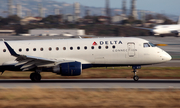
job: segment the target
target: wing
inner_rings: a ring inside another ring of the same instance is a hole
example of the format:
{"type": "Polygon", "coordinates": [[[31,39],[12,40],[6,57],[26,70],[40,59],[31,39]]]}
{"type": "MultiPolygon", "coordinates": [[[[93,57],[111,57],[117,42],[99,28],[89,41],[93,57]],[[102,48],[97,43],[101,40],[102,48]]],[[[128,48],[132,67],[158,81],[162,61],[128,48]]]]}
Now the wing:
{"type": "Polygon", "coordinates": [[[154,29],[149,28],[139,27],[133,27],[135,28],[147,30],[152,31],[154,29]]]}
{"type": "Polygon", "coordinates": [[[52,67],[62,63],[70,62],[74,62],[72,61],[63,59],[61,60],[56,60],[43,58],[39,57],[24,55],[17,54],[14,50],[8,43],[3,40],[7,48],[12,56],[16,57],[16,61],[18,61],[18,63],[14,66],[23,66],[20,68],[24,71],[26,71],[32,69],[36,67],[52,67]]]}

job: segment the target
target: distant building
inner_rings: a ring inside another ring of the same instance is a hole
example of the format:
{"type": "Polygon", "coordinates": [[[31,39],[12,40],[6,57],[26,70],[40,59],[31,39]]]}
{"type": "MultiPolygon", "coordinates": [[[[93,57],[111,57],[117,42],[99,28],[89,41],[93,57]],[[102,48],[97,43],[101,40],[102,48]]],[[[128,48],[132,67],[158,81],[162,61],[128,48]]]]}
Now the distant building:
{"type": "Polygon", "coordinates": [[[29,34],[33,35],[34,36],[50,36],[55,35],[70,36],[80,36],[85,35],[85,30],[79,29],[31,29],[33,30],[29,30],[29,34]]]}
{"type": "Polygon", "coordinates": [[[42,18],[40,17],[28,17],[21,19],[20,23],[21,25],[25,25],[31,23],[36,23],[42,20],[42,18]]]}
{"type": "Polygon", "coordinates": [[[39,10],[39,17],[40,17],[44,18],[45,16],[45,11],[42,5],[40,5],[38,6],[39,10]]]}
{"type": "Polygon", "coordinates": [[[13,1],[12,0],[8,0],[8,14],[9,16],[13,15],[13,1]]]}
{"type": "Polygon", "coordinates": [[[70,23],[73,23],[74,21],[74,16],[70,14],[65,15],[65,19],[64,17],[65,21],[66,21],[70,23]]]}
{"type": "Polygon", "coordinates": [[[117,15],[115,16],[114,16],[111,18],[111,22],[114,24],[120,24],[123,20],[127,20],[128,18],[124,15],[117,15]]]}
{"type": "Polygon", "coordinates": [[[93,24],[94,22],[94,20],[90,18],[85,18],[87,19],[82,19],[83,21],[82,22],[86,24],[93,24]]]}
{"type": "Polygon", "coordinates": [[[123,1],[122,5],[123,3],[122,8],[122,14],[126,15],[126,0],[123,0],[123,1]]]}
{"type": "Polygon", "coordinates": [[[16,30],[0,30],[0,36],[11,36],[16,34],[15,31],[16,30]]]}
{"type": "Polygon", "coordinates": [[[89,11],[88,7],[86,7],[85,16],[90,16],[90,9],[89,11]]]}
{"type": "Polygon", "coordinates": [[[138,19],[138,16],[136,8],[136,0],[132,0],[131,3],[131,15],[134,19],[138,19]]]}
{"type": "Polygon", "coordinates": [[[60,15],[60,9],[57,9],[57,7],[54,11],[55,16],[56,15],[60,15]]]}
{"type": "Polygon", "coordinates": [[[109,0],[106,0],[106,16],[109,17],[111,16],[109,5],[110,5],[109,0]]]}
{"type": "Polygon", "coordinates": [[[111,13],[110,4],[109,0],[106,0],[106,16],[108,17],[107,21],[108,19],[107,23],[111,23],[111,18],[110,20],[111,16],[111,13]]]}
{"type": "Polygon", "coordinates": [[[80,12],[81,14],[80,9],[80,5],[77,1],[75,4],[74,2],[74,20],[75,22],[79,20],[78,19],[80,18],[80,12]]]}
{"type": "Polygon", "coordinates": [[[16,12],[17,16],[21,18],[22,18],[22,8],[20,4],[17,4],[16,10],[17,8],[16,12]]]}
{"type": "Polygon", "coordinates": [[[100,16],[99,15],[98,20],[100,23],[101,24],[108,24],[109,22],[109,17],[105,16],[100,16]]]}

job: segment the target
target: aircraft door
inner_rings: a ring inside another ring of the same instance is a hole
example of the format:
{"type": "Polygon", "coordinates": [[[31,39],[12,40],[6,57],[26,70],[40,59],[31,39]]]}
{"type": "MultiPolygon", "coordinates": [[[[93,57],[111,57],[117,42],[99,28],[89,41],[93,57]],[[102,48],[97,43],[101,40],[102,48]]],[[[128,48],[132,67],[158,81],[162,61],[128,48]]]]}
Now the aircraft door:
{"type": "Polygon", "coordinates": [[[129,57],[134,57],[135,55],[135,43],[134,42],[131,42],[127,43],[127,52],[129,57]]]}

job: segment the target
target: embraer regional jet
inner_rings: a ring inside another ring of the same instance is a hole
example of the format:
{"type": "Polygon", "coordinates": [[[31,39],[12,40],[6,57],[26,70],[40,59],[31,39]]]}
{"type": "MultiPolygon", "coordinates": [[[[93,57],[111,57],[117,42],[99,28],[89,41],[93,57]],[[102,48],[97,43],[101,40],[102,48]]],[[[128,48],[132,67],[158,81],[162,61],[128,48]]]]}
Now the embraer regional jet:
{"type": "Polygon", "coordinates": [[[0,70],[2,73],[6,70],[15,71],[34,71],[34,73],[31,73],[30,78],[31,80],[36,82],[41,80],[40,72],[52,72],[64,76],[74,76],[81,75],[83,69],[94,67],[101,67],[128,66],[132,66],[133,71],[135,75],[133,77],[136,82],[140,79],[136,74],[136,70],[141,68],[141,65],[147,65],[161,63],[171,60],[171,56],[167,53],[146,40],[138,38],[126,37],[121,38],[102,38],[80,39],[70,39],[48,40],[34,40],[12,41],[4,41],[0,42],[0,70]]]}

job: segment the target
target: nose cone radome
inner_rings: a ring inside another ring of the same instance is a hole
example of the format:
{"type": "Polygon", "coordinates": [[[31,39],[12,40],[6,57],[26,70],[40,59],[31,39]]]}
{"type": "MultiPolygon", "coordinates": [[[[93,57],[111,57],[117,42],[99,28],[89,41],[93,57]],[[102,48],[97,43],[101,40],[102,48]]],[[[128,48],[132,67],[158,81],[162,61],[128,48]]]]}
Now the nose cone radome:
{"type": "Polygon", "coordinates": [[[167,52],[163,52],[162,57],[163,60],[166,61],[170,61],[172,58],[167,52]]]}

